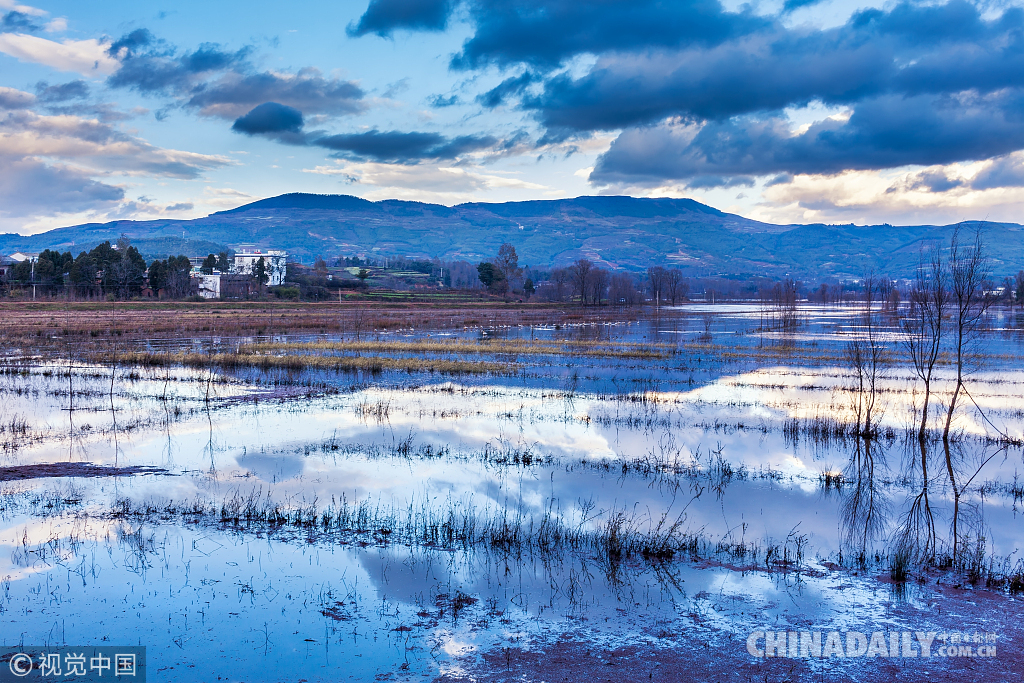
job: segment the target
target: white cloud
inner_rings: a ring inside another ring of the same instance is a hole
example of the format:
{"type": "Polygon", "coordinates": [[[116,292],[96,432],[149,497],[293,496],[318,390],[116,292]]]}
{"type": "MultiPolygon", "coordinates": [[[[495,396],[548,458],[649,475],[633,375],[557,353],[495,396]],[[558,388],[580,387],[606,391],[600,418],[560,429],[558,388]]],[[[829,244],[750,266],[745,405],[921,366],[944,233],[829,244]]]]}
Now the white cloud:
{"type": "Polygon", "coordinates": [[[791,181],[764,188],[759,204],[742,214],[754,219],[778,223],[809,222],[875,224],[945,224],[966,220],[1001,220],[1017,222],[1021,219],[1019,208],[1024,200],[1024,187],[972,188],[971,181],[997,162],[991,160],[890,171],[848,171],[831,176],[813,175],[796,175],[791,181]],[[938,191],[921,181],[927,177],[944,179],[948,188],[938,191]]]}
{"type": "Polygon", "coordinates": [[[48,22],[45,26],[45,31],[52,33],[59,33],[67,30],[67,19],[63,17],[58,17],[48,22]]]}
{"type": "Polygon", "coordinates": [[[259,198],[247,193],[231,188],[222,188],[204,187],[203,194],[202,205],[209,207],[215,210],[221,210],[232,209],[244,204],[254,201],[259,198]]]}
{"type": "MultiPolygon", "coordinates": [[[[0,228],[30,234],[77,222],[93,222],[128,217],[137,219],[180,216],[195,209],[189,201],[157,203],[147,198],[126,199],[125,193],[129,185],[111,180],[114,175],[187,180],[200,178],[205,171],[235,163],[226,157],[161,148],[100,121],[70,115],[46,116],[21,108],[10,111],[0,119],[0,228]]],[[[17,104],[29,94],[6,88],[0,96],[17,104]]]]}
{"type": "Polygon", "coordinates": [[[97,39],[79,40],[65,40],[60,43],[36,36],[17,33],[0,33],[0,52],[7,54],[21,61],[45,65],[61,71],[74,72],[90,77],[104,76],[113,73],[119,66],[118,62],[106,54],[106,45],[97,39]]]}
{"type": "Polygon", "coordinates": [[[369,192],[366,198],[385,198],[389,196],[445,203],[455,203],[477,199],[479,193],[495,190],[551,190],[547,186],[513,178],[461,167],[448,167],[424,164],[408,165],[372,163],[340,163],[332,166],[318,166],[312,169],[302,169],[306,173],[341,176],[349,182],[381,188],[369,192]]]}
{"type": "Polygon", "coordinates": [[[18,111],[0,120],[0,157],[13,158],[42,157],[73,162],[97,171],[150,176],[188,179],[198,177],[202,171],[233,164],[227,157],[159,148],[139,138],[125,134],[104,123],[74,116],[42,116],[28,111],[18,111]]]}
{"type": "Polygon", "coordinates": [[[48,14],[47,11],[37,8],[16,3],[14,0],[0,0],[0,8],[11,10],[34,16],[44,16],[48,14]]]}

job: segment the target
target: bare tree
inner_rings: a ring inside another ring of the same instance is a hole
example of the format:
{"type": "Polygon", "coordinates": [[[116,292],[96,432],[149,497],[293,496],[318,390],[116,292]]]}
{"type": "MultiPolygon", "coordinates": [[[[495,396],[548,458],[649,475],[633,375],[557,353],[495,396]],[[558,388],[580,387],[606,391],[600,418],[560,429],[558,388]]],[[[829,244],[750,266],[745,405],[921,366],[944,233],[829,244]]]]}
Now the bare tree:
{"type": "MultiPolygon", "coordinates": [[[[947,285],[948,277],[937,246],[931,252],[928,264],[923,259],[919,265],[915,282],[909,294],[909,305],[900,322],[902,340],[916,375],[922,381],[924,393],[918,439],[923,442],[926,434],[931,388],[934,371],[941,349],[944,332],[944,316],[949,303],[947,285]]],[[[922,468],[926,471],[926,463],[922,455],[922,468]]]]}
{"type": "Polygon", "coordinates": [[[853,410],[856,423],[855,433],[868,439],[875,435],[876,429],[874,425],[879,389],[879,385],[889,361],[889,351],[879,337],[876,314],[873,308],[876,294],[881,297],[885,290],[878,287],[879,279],[869,273],[864,280],[865,299],[860,330],[847,345],[846,352],[847,360],[854,372],[856,385],[853,389],[853,410]]]}
{"type": "Polygon", "coordinates": [[[965,392],[964,375],[972,369],[967,367],[976,356],[975,351],[982,319],[988,303],[983,290],[983,282],[987,277],[985,256],[983,252],[980,227],[976,229],[972,246],[966,246],[961,243],[961,226],[957,225],[951,239],[949,257],[949,274],[956,375],[953,391],[948,405],[943,434],[944,451],[947,470],[954,496],[954,506],[952,526],[952,556],[955,564],[958,557],[960,503],[964,488],[958,484],[949,438],[952,422],[961,394],[965,392]]]}
{"type": "Polygon", "coordinates": [[[567,291],[571,291],[573,277],[571,269],[559,268],[552,271],[550,279],[555,288],[555,295],[558,301],[565,301],[567,291]]]}
{"type": "Polygon", "coordinates": [[[618,272],[611,275],[609,291],[609,298],[612,304],[626,306],[633,306],[642,302],[642,297],[638,290],[633,276],[627,273],[618,272]]]}
{"type": "Polygon", "coordinates": [[[666,271],[665,280],[665,285],[667,293],[672,305],[676,304],[678,300],[685,298],[689,290],[689,286],[682,274],[682,271],[677,268],[673,268],[666,271]]]}
{"type": "Polygon", "coordinates": [[[601,268],[595,268],[591,270],[587,279],[587,288],[590,294],[591,301],[596,305],[600,305],[608,287],[609,277],[609,272],[601,268]]]}
{"type": "Polygon", "coordinates": [[[770,288],[760,291],[762,328],[767,320],[769,330],[779,328],[785,330],[795,329],[798,323],[797,306],[797,292],[798,286],[795,281],[788,277],[782,281],[774,283],[770,288]]]}
{"type": "Polygon", "coordinates": [[[593,263],[586,259],[579,259],[569,268],[574,294],[579,294],[581,306],[586,304],[587,286],[590,272],[593,268],[593,263]]]}
{"type": "Polygon", "coordinates": [[[955,354],[956,378],[953,393],[948,406],[943,436],[944,441],[948,440],[953,417],[961,394],[964,389],[964,376],[966,367],[976,356],[975,349],[982,320],[989,303],[984,294],[982,283],[987,277],[987,260],[983,252],[980,227],[976,229],[972,246],[964,246],[960,240],[961,226],[957,225],[952,235],[949,256],[949,274],[955,354]]]}
{"type": "Polygon", "coordinates": [[[664,292],[666,280],[666,270],[660,266],[650,266],[647,271],[647,276],[652,296],[655,300],[656,306],[659,306],[664,292]]]}

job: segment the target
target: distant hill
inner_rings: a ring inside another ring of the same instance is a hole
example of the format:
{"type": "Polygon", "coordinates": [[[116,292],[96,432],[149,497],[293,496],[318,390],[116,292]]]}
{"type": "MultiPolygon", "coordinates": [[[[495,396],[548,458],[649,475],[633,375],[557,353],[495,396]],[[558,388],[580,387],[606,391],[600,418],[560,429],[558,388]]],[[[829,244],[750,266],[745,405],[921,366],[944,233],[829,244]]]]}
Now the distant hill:
{"type": "MultiPolygon", "coordinates": [[[[521,262],[539,268],[565,265],[584,257],[608,267],[641,270],[652,264],[681,267],[687,274],[735,277],[790,275],[802,279],[858,277],[870,269],[904,278],[914,273],[922,248],[937,241],[946,242],[953,226],[772,225],[729,214],[689,199],[588,196],[562,200],[463,204],[454,207],[397,200],[373,202],[347,195],[320,195],[296,193],[265,199],[195,220],[120,221],[66,227],[31,236],[0,234],[0,254],[49,248],[79,252],[126,233],[149,259],[173,254],[202,255],[230,246],[286,249],[294,259],[309,263],[317,256],[400,256],[416,258],[463,259],[474,263],[493,256],[504,241],[515,245],[521,262]]],[[[997,277],[1024,269],[1024,227],[1017,224],[981,222],[997,277]]]]}

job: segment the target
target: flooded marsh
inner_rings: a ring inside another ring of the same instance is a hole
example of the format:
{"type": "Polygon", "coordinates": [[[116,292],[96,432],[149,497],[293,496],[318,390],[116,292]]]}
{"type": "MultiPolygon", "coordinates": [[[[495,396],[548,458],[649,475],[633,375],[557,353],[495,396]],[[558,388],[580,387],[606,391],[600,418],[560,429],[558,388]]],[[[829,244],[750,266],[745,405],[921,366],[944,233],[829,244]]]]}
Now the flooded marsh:
{"type": "Polygon", "coordinates": [[[1024,332],[1017,311],[990,311],[961,400],[947,420],[956,374],[948,351],[936,360],[921,439],[924,393],[898,326],[881,315],[869,330],[858,308],[803,307],[798,326],[778,330],[757,305],[690,305],[643,315],[569,320],[466,324],[466,314],[424,325],[290,331],[284,323],[272,333],[34,337],[23,330],[7,344],[0,382],[0,611],[5,644],[121,643],[145,645],[157,680],[552,680],[569,661],[585,676],[671,681],[691,670],[730,679],[955,680],[967,671],[984,680],[1008,680],[1021,665],[1024,522],[1024,332]],[[749,654],[748,636],[765,630],[889,633],[997,634],[1000,656],[985,659],[758,658],[749,654]]]}

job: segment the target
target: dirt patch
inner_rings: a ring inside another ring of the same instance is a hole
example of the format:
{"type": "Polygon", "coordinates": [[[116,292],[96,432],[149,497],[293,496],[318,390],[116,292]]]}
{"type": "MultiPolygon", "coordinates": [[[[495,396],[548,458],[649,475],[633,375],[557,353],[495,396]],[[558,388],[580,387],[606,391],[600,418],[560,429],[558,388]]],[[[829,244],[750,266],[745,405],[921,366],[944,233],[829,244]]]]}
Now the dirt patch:
{"type": "Polygon", "coordinates": [[[170,475],[168,471],[161,468],[150,466],[111,467],[79,462],[62,462],[6,467],[0,467],[0,481],[12,481],[42,478],[67,477],[98,477],[127,476],[147,474],[170,475]]]}

